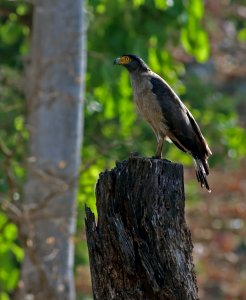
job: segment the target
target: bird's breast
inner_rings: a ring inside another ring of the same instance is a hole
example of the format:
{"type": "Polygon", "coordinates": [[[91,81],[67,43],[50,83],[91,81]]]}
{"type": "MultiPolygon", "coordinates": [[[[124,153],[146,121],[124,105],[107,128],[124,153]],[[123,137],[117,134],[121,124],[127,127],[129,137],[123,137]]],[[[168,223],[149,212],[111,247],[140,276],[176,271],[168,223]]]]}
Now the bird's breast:
{"type": "Polygon", "coordinates": [[[133,80],[132,82],[134,97],[134,101],[140,114],[151,126],[154,130],[156,134],[161,134],[165,135],[167,130],[161,108],[157,100],[156,96],[153,92],[152,89],[152,85],[148,78],[141,78],[136,81],[133,80]]]}

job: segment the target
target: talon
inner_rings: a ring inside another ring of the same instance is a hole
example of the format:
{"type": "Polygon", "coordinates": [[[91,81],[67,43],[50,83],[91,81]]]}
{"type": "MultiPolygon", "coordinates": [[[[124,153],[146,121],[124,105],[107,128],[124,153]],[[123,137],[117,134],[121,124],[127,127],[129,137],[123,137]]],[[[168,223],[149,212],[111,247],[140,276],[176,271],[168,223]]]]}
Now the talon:
{"type": "Polygon", "coordinates": [[[139,157],[140,156],[139,152],[131,152],[130,155],[130,157],[139,157]]]}

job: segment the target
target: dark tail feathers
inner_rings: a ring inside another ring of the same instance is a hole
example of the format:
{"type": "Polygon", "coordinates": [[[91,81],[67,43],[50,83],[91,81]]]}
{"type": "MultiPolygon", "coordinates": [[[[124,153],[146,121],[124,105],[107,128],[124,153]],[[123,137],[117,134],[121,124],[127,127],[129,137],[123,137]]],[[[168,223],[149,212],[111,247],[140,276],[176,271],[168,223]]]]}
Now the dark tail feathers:
{"type": "Polygon", "coordinates": [[[195,167],[196,171],[196,176],[198,181],[201,185],[201,187],[203,187],[205,186],[209,193],[211,190],[208,183],[207,178],[208,173],[209,175],[209,167],[207,161],[202,159],[196,158],[194,158],[195,167]]]}

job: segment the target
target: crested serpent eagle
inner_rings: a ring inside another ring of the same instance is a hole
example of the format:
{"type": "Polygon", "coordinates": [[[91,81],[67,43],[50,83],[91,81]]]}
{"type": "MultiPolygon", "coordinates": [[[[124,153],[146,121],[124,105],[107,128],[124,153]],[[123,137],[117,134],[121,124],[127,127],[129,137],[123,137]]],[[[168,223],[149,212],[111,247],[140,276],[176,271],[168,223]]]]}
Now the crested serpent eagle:
{"type": "Polygon", "coordinates": [[[152,71],[140,57],[131,54],[127,54],[115,59],[114,64],[122,65],[129,71],[131,78],[134,101],[140,113],[153,129],[157,139],[157,147],[155,157],[162,158],[162,151],[164,140],[169,138],[179,149],[190,154],[193,158],[196,170],[197,181],[209,191],[210,189],[207,179],[209,172],[209,168],[207,160],[208,156],[212,154],[206,141],[202,134],[198,125],[191,113],[164,79],[152,71]]]}

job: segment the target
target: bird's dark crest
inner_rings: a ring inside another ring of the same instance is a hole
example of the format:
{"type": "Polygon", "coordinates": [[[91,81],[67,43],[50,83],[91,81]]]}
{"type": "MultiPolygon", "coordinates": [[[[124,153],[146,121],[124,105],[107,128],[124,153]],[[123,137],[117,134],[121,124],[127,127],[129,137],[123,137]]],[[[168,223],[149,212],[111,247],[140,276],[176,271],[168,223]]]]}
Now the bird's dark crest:
{"type": "Polygon", "coordinates": [[[124,54],[121,56],[127,56],[133,60],[134,61],[138,62],[141,67],[147,71],[148,70],[150,70],[148,66],[144,61],[144,60],[139,57],[139,56],[132,54],[124,54]]]}
{"type": "Polygon", "coordinates": [[[142,62],[144,62],[141,58],[136,55],[132,54],[124,54],[121,56],[127,56],[133,59],[134,60],[135,60],[141,63],[142,62]]]}

